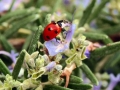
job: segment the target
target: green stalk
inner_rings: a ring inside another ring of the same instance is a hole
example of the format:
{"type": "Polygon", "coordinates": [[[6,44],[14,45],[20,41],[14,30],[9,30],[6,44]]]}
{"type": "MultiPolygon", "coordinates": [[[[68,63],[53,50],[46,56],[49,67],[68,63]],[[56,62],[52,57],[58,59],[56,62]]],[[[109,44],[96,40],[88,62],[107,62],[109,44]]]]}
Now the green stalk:
{"type": "Polygon", "coordinates": [[[35,15],[31,15],[22,19],[23,20],[20,20],[14,24],[12,25],[14,26],[9,29],[5,31],[4,36],[7,38],[11,37],[14,33],[16,33],[19,29],[27,24],[36,20],[40,17],[39,16],[38,14],[33,14],[35,15]]]}
{"type": "Polygon", "coordinates": [[[25,50],[22,50],[21,53],[20,53],[16,63],[14,69],[12,73],[13,79],[15,79],[16,81],[17,78],[23,63],[25,55],[25,50]]]}
{"type": "Polygon", "coordinates": [[[2,60],[0,58],[0,73],[1,71],[4,75],[8,74],[11,75],[10,71],[9,70],[2,60]]]}
{"type": "Polygon", "coordinates": [[[83,63],[82,67],[81,65],[80,67],[85,74],[94,85],[98,85],[98,80],[97,79],[92,72],[87,65],[83,63]]]}
{"type": "Polygon", "coordinates": [[[12,0],[12,2],[8,11],[10,12],[12,9],[16,0],[12,0]]]}
{"type": "Polygon", "coordinates": [[[87,21],[90,15],[91,14],[96,1],[97,0],[92,0],[91,4],[89,4],[89,6],[84,10],[83,15],[79,23],[79,27],[85,26],[84,25],[87,21]]]}

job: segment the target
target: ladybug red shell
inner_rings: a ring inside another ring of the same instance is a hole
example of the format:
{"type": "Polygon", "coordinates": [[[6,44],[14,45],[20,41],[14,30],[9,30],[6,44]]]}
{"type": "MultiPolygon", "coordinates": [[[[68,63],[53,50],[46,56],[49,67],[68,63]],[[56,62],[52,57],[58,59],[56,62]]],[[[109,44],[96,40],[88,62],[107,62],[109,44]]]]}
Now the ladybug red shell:
{"type": "Polygon", "coordinates": [[[52,22],[46,26],[43,32],[43,39],[46,41],[48,41],[54,38],[60,33],[62,29],[61,26],[54,22],[52,22]]]}

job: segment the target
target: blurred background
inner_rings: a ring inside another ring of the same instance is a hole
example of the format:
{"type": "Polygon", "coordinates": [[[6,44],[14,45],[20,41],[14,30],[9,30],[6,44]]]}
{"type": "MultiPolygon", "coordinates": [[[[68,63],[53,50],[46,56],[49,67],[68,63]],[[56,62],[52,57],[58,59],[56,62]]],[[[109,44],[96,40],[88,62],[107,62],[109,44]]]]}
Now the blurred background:
{"type": "MultiPolygon", "coordinates": [[[[120,41],[120,0],[4,0],[0,0],[0,51],[5,51],[9,53],[9,54],[17,57],[17,55],[22,49],[26,49],[26,51],[29,47],[32,36],[38,28],[39,25],[46,26],[46,22],[45,21],[46,15],[51,16],[50,20],[58,21],[59,20],[65,20],[72,21],[73,11],[76,7],[76,10],[74,14],[74,19],[77,24],[77,29],[78,27],[79,32],[86,36],[87,40],[89,40],[92,44],[96,44],[102,47],[107,46],[111,43],[115,43],[120,41]],[[96,1],[95,4],[91,1],[96,1]]],[[[94,54],[94,53],[91,52],[98,48],[99,47],[94,47],[90,50],[91,54],[89,58],[87,59],[82,62],[86,63],[96,76],[100,82],[101,88],[100,90],[105,90],[110,84],[110,74],[114,74],[114,80],[119,75],[117,84],[115,85],[114,90],[120,90],[120,74],[119,76],[120,70],[120,56],[119,45],[116,46],[111,48],[108,48],[105,54],[104,50],[94,54]],[[117,50],[113,49],[117,48],[117,50]]],[[[0,57],[7,66],[11,66],[13,64],[12,68],[14,67],[14,63],[16,62],[5,54],[7,53],[0,53],[0,57]]],[[[42,41],[42,36],[41,38],[41,43],[42,41]]],[[[106,89],[109,90],[113,90],[111,89],[106,89]]]]}

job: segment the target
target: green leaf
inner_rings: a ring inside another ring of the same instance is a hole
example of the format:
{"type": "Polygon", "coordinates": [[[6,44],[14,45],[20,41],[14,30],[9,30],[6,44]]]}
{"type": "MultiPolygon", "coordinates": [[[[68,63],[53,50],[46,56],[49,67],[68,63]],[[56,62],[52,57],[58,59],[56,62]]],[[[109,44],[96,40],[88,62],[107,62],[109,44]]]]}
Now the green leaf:
{"type": "Polygon", "coordinates": [[[14,24],[11,26],[14,26],[9,29],[5,31],[4,36],[7,38],[11,37],[11,36],[15,34],[13,33],[16,33],[19,29],[27,24],[36,20],[40,17],[39,16],[38,14],[33,14],[35,15],[31,15],[22,19],[18,21],[14,24]]]}
{"type": "Polygon", "coordinates": [[[27,50],[30,44],[32,38],[32,34],[28,36],[25,43],[24,44],[22,48],[23,49],[27,50]]]}
{"type": "Polygon", "coordinates": [[[118,24],[118,25],[106,28],[101,29],[102,32],[108,35],[111,35],[116,34],[120,32],[120,24],[118,24]]]}
{"type": "Polygon", "coordinates": [[[36,6],[35,4],[36,8],[40,8],[43,4],[43,1],[45,0],[37,0],[36,2],[36,6]]]}
{"type": "Polygon", "coordinates": [[[111,1],[109,0],[101,0],[101,1],[100,5],[96,6],[98,7],[96,8],[95,9],[91,15],[90,16],[87,22],[89,23],[100,14],[101,10],[103,9],[107,2],[111,1]]]}
{"type": "Polygon", "coordinates": [[[4,49],[5,50],[9,52],[11,52],[11,50],[15,50],[16,51],[14,47],[10,44],[4,36],[0,34],[0,40],[1,44],[4,49]]]}
{"type": "Polygon", "coordinates": [[[47,14],[45,18],[45,25],[49,24],[51,21],[51,14],[47,14]]]}
{"type": "Polygon", "coordinates": [[[37,31],[36,31],[32,38],[29,49],[28,48],[28,53],[31,54],[34,52],[37,47],[37,41],[38,43],[42,30],[43,32],[43,27],[41,26],[40,25],[37,31]]]}
{"type": "Polygon", "coordinates": [[[5,80],[5,75],[0,75],[0,80],[3,81],[5,80]]]}
{"type": "Polygon", "coordinates": [[[15,18],[21,16],[21,17],[24,16],[29,15],[40,11],[36,9],[30,9],[32,8],[28,9],[25,9],[12,11],[5,14],[1,16],[0,20],[0,24],[12,18],[15,18]]]}
{"type": "Polygon", "coordinates": [[[56,0],[54,3],[54,5],[52,9],[52,11],[53,13],[57,11],[58,7],[60,7],[60,5],[61,3],[62,5],[61,0],[56,0]]]}
{"type": "Polygon", "coordinates": [[[72,83],[79,83],[83,82],[82,78],[78,77],[74,75],[71,75],[70,78],[69,82],[72,83]]]}
{"type": "Polygon", "coordinates": [[[112,40],[105,34],[99,33],[87,32],[83,32],[83,36],[84,34],[88,39],[97,40],[102,40],[105,44],[112,43],[112,40]],[[96,39],[96,37],[97,37],[97,38],[96,39]]]}
{"type": "Polygon", "coordinates": [[[42,68],[38,71],[33,73],[32,75],[32,79],[37,79],[43,75],[46,71],[46,69],[44,68],[42,68]]]}
{"type": "Polygon", "coordinates": [[[91,56],[89,57],[94,58],[105,56],[116,52],[120,50],[120,42],[113,42],[115,43],[111,43],[106,46],[102,46],[101,48],[98,48],[91,52],[91,56]]]}
{"type": "Polygon", "coordinates": [[[44,89],[42,90],[74,90],[72,89],[66,88],[61,86],[55,85],[45,85],[44,89]]]}
{"type": "MultiPolygon", "coordinates": [[[[112,63],[110,63],[110,66],[113,67],[117,64],[118,64],[119,61],[120,63],[120,55],[117,55],[118,56],[114,55],[116,56],[112,61],[112,63]]],[[[118,53],[120,54],[120,52],[118,53]]]]}
{"type": "Polygon", "coordinates": [[[73,55],[69,57],[66,61],[66,64],[70,65],[71,64],[74,62],[74,59],[77,55],[77,53],[74,53],[73,55]]]}
{"type": "Polygon", "coordinates": [[[8,11],[10,12],[12,9],[14,5],[15,1],[18,1],[16,0],[12,0],[12,2],[8,11]]]}
{"type": "Polygon", "coordinates": [[[92,89],[93,87],[93,85],[89,84],[77,83],[69,83],[68,88],[74,89],[85,90],[92,89]]]}
{"type": "Polygon", "coordinates": [[[104,66],[104,67],[106,70],[110,67],[113,67],[117,65],[120,61],[120,54],[119,56],[120,52],[120,51],[117,52],[113,54],[115,55],[110,56],[108,59],[108,60],[104,66]]]}
{"type": "Polygon", "coordinates": [[[75,76],[80,77],[81,77],[82,73],[81,69],[78,67],[74,69],[73,72],[75,76]]]}
{"type": "Polygon", "coordinates": [[[9,70],[2,60],[0,58],[0,73],[1,71],[4,75],[8,74],[11,75],[10,71],[9,70]]]}
{"type": "Polygon", "coordinates": [[[21,53],[20,53],[16,63],[14,69],[12,73],[13,79],[17,79],[19,73],[22,66],[24,60],[25,54],[26,53],[25,50],[22,50],[21,53]]]}
{"type": "Polygon", "coordinates": [[[87,21],[92,11],[95,4],[96,0],[92,0],[91,4],[89,4],[89,6],[84,10],[83,15],[80,21],[79,25],[80,27],[84,26],[84,25],[87,21]]]}
{"type": "Polygon", "coordinates": [[[97,79],[92,72],[87,65],[83,63],[84,64],[80,66],[80,67],[85,74],[87,78],[88,77],[91,82],[95,85],[98,85],[98,80],[97,79]]]}
{"type": "Polygon", "coordinates": [[[24,71],[24,77],[26,80],[28,76],[28,72],[26,68],[24,71]]]}
{"type": "Polygon", "coordinates": [[[0,18],[0,23],[1,23],[11,18],[12,17],[18,16],[26,12],[26,9],[22,10],[17,10],[7,13],[0,18]]]}

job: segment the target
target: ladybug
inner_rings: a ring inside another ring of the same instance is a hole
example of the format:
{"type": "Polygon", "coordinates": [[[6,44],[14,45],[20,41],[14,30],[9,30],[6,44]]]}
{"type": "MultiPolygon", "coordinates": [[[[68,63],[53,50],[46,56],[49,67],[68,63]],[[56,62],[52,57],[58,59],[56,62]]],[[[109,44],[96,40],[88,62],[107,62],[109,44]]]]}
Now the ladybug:
{"type": "Polygon", "coordinates": [[[68,23],[67,21],[61,20],[59,21],[57,21],[57,23],[53,21],[44,28],[43,35],[43,39],[46,41],[52,40],[53,38],[57,38],[56,37],[62,30],[64,25],[63,24],[67,22],[68,23]]]}

